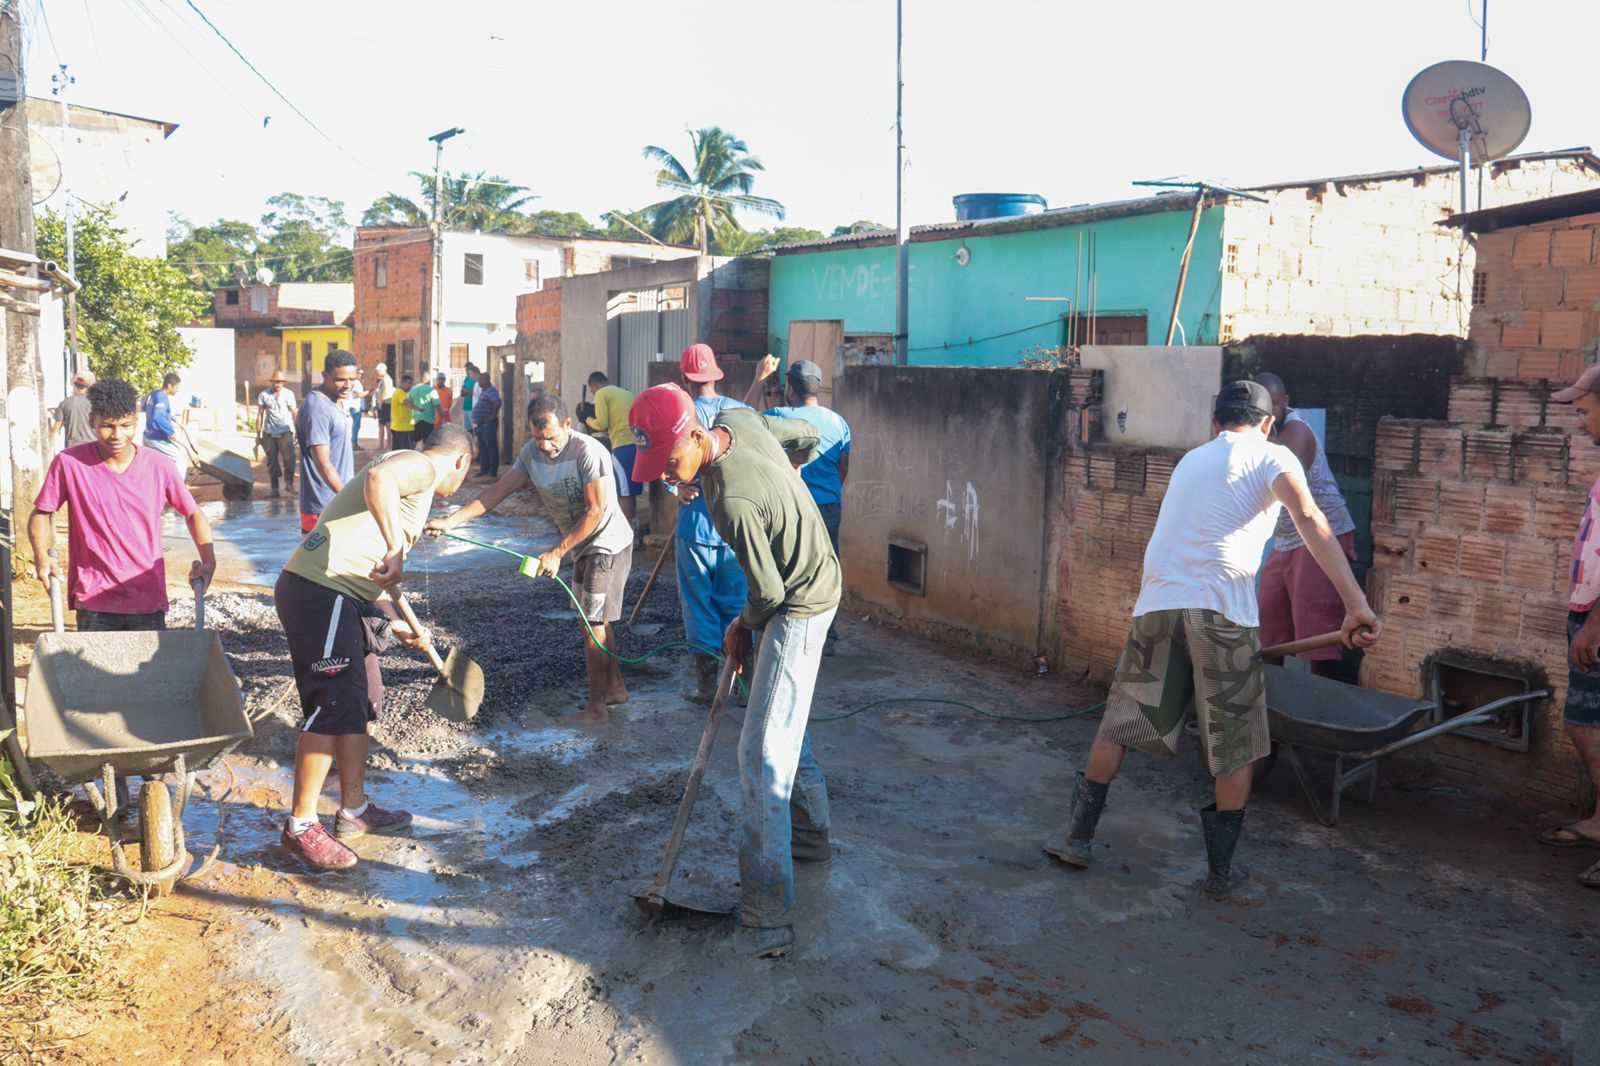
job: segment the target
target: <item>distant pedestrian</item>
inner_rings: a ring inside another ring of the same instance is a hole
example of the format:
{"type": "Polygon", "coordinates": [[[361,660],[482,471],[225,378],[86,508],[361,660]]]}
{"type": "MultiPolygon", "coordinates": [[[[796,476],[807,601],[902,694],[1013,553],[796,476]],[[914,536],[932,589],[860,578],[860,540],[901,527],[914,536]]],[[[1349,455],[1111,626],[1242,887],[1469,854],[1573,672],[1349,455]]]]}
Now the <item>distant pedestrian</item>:
{"type": "MultiPolygon", "coordinates": [[[[836,554],[839,550],[844,484],[847,479],[851,446],[850,427],[840,415],[820,403],[818,394],[822,384],[821,367],[808,360],[799,360],[791,365],[786,377],[785,398],[788,405],[771,407],[764,414],[808,422],[818,430],[822,443],[815,459],[801,468],[801,476],[817,505],[836,554]]],[[[778,360],[769,354],[761,361],[755,381],[747,394],[747,402],[776,372],[778,360]]],[[[830,649],[837,633],[830,627],[830,649]]]]}
{"type": "Polygon", "coordinates": [[[352,353],[335,349],[326,356],[321,382],[307,397],[297,422],[302,477],[299,498],[301,532],[309,532],[316,524],[324,509],[354,475],[353,448],[348,415],[341,404],[360,375],[352,353]]]}
{"type": "Polygon", "coordinates": [[[376,363],[374,383],[369,393],[378,424],[378,449],[385,452],[391,448],[390,434],[392,397],[395,391],[394,382],[385,363],[376,363]]]}
{"type": "Polygon", "coordinates": [[[162,386],[154,390],[146,396],[143,406],[146,422],[144,437],[145,445],[167,456],[174,464],[178,471],[180,479],[186,477],[189,465],[189,457],[177,439],[177,428],[173,419],[171,399],[175,395],[181,379],[177,373],[168,372],[164,377],[162,386]]]}
{"type": "Polygon", "coordinates": [[[465,369],[463,381],[460,388],[461,402],[463,414],[463,426],[469,433],[473,433],[474,409],[474,394],[476,390],[479,372],[473,363],[468,362],[465,369]]]}
{"type": "Polygon", "coordinates": [[[439,407],[438,424],[445,424],[450,423],[454,407],[454,391],[449,387],[447,375],[443,373],[438,373],[435,378],[435,390],[438,395],[439,407]]]}
{"type": "Polygon", "coordinates": [[[342,404],[351,420],[351,438],[353,447],[359,449],[360,430],[366,401],[366,391],[361,382],[359,375],[352,385],[350,392],[342,404]]]}
{"type": "Polygon", "coordinates": [[[595,371],[588,377],[588,386],[593,391],[595,414],[583,420],[588,428],[604,436],[607,445],[615,454],[630,478],[629,495],[620,502],[631,527],[636,525],[636,498],[642,491],[642,485],[631,480],[636,450],[634,437],[628,421],[629,412],[634,401],[634,393],[619,386],[609,384],[607,376],[602,371],[595,371]]]}
{"type": "MultiPolygon", "coordinates": [[[[737,555],[715,527],[698,478],[676,486],[679,503],[674,560],[686,639],[693,648],[694,690],[690,698],[709,703],[715,692],[718,655],[724,633],[743,609],[747,595],[746,582],[737,555]]],[[[724,411],[748,407],[736,399],[718,394],[716,383],[724,377],[711,347],[700,343],[685,350],[679,360],[684,390],[692,397],[696,416],[702,427],[709,430],[724,411]]]]}
{"type": "Polygon", "coordinates": [[[415,422],[409,399],[409,391],[413,383],[413,378],[409,375],[403,375],[399,387],[392,392],[390,403],[390,450],[403,450],[411,448],[413,443],[415,422]]]}
{"type": "Polygon", "coordinates": [[[264,452],[273,498],[280,497],[280,480],[286,480],[289,491],[293,494],[295,487],[295,471],[298,461],[294,435],[297,407],[293,391],[285,387],[285,374],[280,370],[274,370],[268,387],[259,394],[257,400],[256,441],[264,452]]]}
{"type": "MultiPolygon", "coordinates": [[[[1345,611],[1337,589],[1317,563],[1286,510],[1279,515],[1270,554],[1259,575],[1260,642],[1269,647],[1337,629],[1345,611]]],[[[1264,372],[1255,378],[1267,391],[1273,405],[1276,441],[1291,450],[1301,463],[1313,498],[1321,510],[1349,561],[1356,561],[1355,523],[1316,434],[1302,416],[1290,406],[1287,386],[1279,375],[1264,372]]],[[[1318,675],[1334,676],[1341,662],[1344,649],[1336,645],[1298,655],[1318,675]]],[[[1268,662],[1282,663],[1276,656],[1268,662]]]]}
{"type": "Polygon", "coordinates": [[[428,374],[428,369],[425,365],[421,369],[417,383],[408,389],[408,399],[414,423],[413,430],[413,443],[418,444],[424,443],[439,421],[440,396],[428,374]]]}
{"type": "Polygon", "coordinates": [[[53,414],[51,431],[52,437],[57,430],[65,430],[65,447],[72,447],[93,441],[95,434],[90,420],[91,406],[87,397],[88,390],[97,382],[93,371],[83,370],[73,378],[74,391],[58,405],[53,414]]]}
{"type": "Polygon", "coordinates": [[[481,476],[492,480],[498,478],[501,459],[499,422],[502,406],[502,401],[499,391],[490,379],[484,378],[478,385],[474,394],[473,421],[474,431],[477,437],[481,476]]]}
{"type": "Polygon", "coordinates": [[[573,559],[572,587],[594,639],[585,634],[585,661],[589,693],[580,715],[592,723],[607,719],[609,706],[625,703],[630,699],[619,666],[608,650],[616,647],[612,624],[619,620],[632,559],[633,537],[617,502],[611,457],[596,439],[575,431],[560,398],[541,396],[530,402],[527,415],[530,437],[513,466],[479,496],[448,516],[430,521],[426,528],[435,536],[490,512],[512,493],[531,485],[562,537],[558,543],[537,557],[537,576],[555,576],[564,557],[573,559]]]}

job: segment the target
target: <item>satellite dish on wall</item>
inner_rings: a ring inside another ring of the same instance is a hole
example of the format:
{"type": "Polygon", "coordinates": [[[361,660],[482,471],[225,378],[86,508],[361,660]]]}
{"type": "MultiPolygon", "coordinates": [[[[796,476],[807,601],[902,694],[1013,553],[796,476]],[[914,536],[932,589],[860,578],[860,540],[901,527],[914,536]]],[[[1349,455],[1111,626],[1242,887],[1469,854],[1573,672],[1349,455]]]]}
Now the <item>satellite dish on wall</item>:
{"type": "Polygon", "coordinates": [[[1495,68],[1482,63],[1458,60],[1441,62],[1426,68],[1413,77],[1403,94],[1402,113],[1408,129],[1421,144],[1440,156],[1453,160],[1461,159],[1462,133],[1466,134],[1471,161],[1479,163],[1507,156],[1521,144],[1531,125],[1531,105],[1525,92],[1512,78],[1495,68]]]}
{"type": "Polygon", "coordinates": [[[255,279],[257,283],[264,286],[271,285],[275,276],[274,272],[270,268],[262,267],[255,272],[255,279]]]}

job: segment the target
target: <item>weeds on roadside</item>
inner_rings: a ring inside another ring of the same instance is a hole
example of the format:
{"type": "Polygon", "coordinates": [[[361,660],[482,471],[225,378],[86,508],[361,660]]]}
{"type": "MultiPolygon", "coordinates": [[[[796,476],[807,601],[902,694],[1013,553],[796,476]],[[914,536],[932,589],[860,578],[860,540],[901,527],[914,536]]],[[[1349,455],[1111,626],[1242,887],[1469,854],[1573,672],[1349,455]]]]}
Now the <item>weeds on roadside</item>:
{"type": "Polygon", "coordinates": [[[66,802],[62,797],[25,801],[11,781],[4,760],[0,758],[0,1013],[9,1013],[34,1001],[62,999],[82,992],[100,957],[111,932],[99,909],[99,892],[90,868],[70,857],[77,832],[66,802]]]}

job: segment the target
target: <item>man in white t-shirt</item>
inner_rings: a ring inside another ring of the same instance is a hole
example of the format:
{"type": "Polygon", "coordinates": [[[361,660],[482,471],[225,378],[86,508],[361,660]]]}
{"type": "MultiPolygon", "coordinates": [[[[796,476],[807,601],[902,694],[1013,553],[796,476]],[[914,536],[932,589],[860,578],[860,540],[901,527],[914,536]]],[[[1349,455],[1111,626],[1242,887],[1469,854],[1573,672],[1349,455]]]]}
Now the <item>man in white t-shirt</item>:
{"type": "Polygon", "coordinates": [[[1215,802],[1200,812],[1210,870],[1203,889],[1212,896],[1226,895],[1246,874],[1232,865],[1253,777],[1253,763],[1270,752],[1263,666],[1260,661],[1256,576],[1281,508],[1286,509],[1312,557],[1329,576],[1345,608],[1341,630],[1348,647],[1370,647],[1378,638],[1381,626],[1352,573],[1344,552],[1310,493],[1301,464],[1292,451],[1269,440],[1274,421],[1269,393],[1257,382],[1237,380],[1224,386],[1214,406],[1214,440],[1187,453],[1173,472],[1144,561],[1143,580],[1130,631],[1085,772],[1080,774],[1064,839],[1045,851],[1072,867],[1088,867],[1094,830],[1127,748],[1174,755],[1189,701],[1192,695],[1208,766],[1215,779],[1215,802]]]}

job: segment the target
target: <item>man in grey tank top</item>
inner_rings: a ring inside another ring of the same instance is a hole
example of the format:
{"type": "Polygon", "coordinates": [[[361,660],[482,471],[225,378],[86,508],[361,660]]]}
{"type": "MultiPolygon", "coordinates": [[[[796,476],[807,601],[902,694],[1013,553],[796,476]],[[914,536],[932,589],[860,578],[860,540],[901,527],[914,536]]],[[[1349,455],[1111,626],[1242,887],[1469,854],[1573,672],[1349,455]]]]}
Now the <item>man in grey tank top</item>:
{"type": "MultiPolygon", "coordinates": [[[[1270,556],[1260,572],[1259,607],[1261,644],[1272,645],[1339,629],[1344,616],[1344,605],[1331,582],[1311,556],[1286,512],[1280,513],[1270,556]]],[[[1291,450],[1304,466],[1309,490],[1349,559],[1355,560],[1355,523],[1330,467],[1324,449],[1310,425],[1290,405],[1286,383],[1277,374],[1261,373],[1254,379],[1268,391],[1274,410],[1278,442],[1291,450]]],[[[1335,645],[1300,655],[1315,673],[1327,676],[1335,674],[1344,649],[1335,645]]]]}

